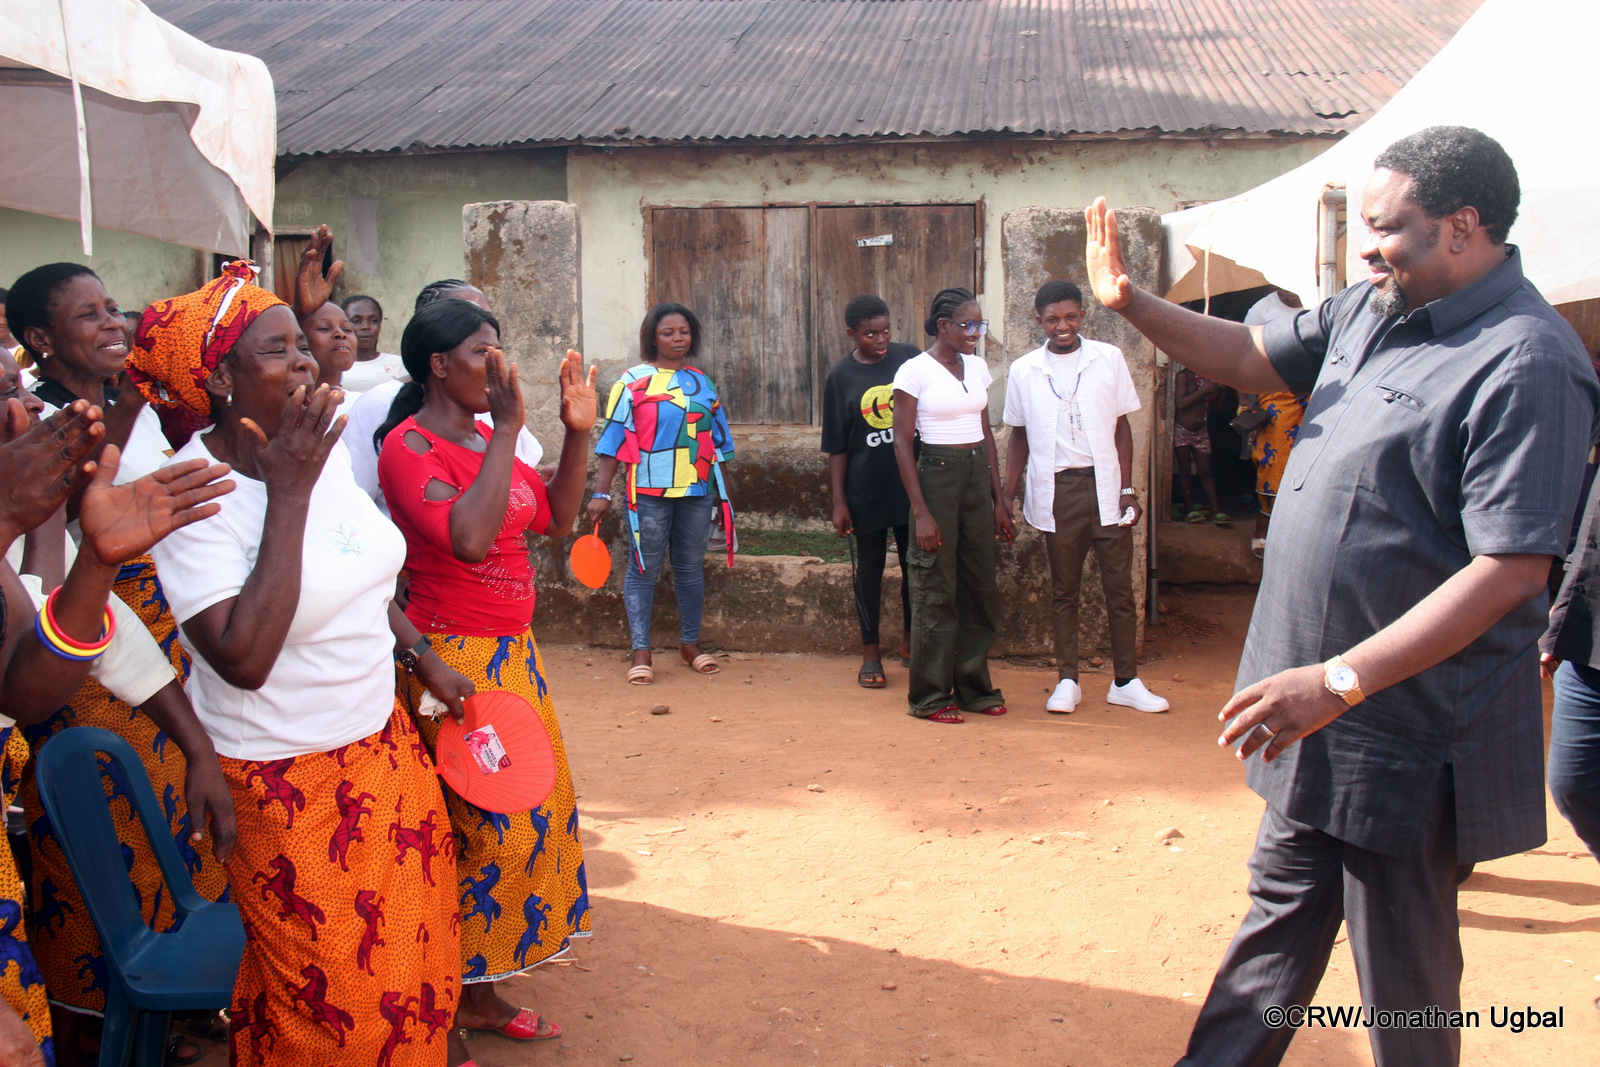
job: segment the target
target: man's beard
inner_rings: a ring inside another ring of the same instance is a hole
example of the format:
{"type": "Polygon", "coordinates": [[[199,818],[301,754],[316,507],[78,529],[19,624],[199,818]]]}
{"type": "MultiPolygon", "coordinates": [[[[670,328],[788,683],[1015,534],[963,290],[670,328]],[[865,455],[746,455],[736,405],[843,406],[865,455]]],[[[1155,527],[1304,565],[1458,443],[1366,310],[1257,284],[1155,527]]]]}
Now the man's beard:
{"type": "Polygon", "coordinates": [[[1368,261],[1371,267],[1387,271],[1388,285],[1374,285],[1374,294],[1368,304],[1369,311],[1382,318],[1397,317],[1405,312],[1408,302],[1406,295],[1386,262],[1381,256],[1377,256],[1374,261],[1368,261]]]}
{"type": "Polygon", "coordinates": [[[1391,274],[1387,286],[1375,286],[1374,294],[1368,304],[1368,309],[1374,314],[1382,318],[1390,318],[1399,316],[1407,310],[1408,302],[1406,294],[1391,274]]]}

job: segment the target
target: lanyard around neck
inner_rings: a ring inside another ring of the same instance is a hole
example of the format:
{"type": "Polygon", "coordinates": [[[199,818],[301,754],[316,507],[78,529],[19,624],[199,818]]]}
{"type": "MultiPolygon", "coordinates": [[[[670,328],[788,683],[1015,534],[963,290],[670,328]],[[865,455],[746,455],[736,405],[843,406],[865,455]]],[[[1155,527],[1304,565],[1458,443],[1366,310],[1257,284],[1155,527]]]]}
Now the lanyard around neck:
{"type": "MultiPolygon", "coordinates": [[[[1075,440],[1079,432],[1084,429],[1081,409],[1078,403],[1078,396],[1082,377],[1086,367],[1083,351],[1081,345],[1078,351],[1078,364],[1073,386],[1069,395],[1063,395],[1056,385],[1051,368],[1050,359],[1046,359],[1043,373],[1052,392],[1058,401],[1065,405],[1070,436],[1075,440]]],[[[1050,357],[1056,355],[1049,352],[1050,357]]]]}

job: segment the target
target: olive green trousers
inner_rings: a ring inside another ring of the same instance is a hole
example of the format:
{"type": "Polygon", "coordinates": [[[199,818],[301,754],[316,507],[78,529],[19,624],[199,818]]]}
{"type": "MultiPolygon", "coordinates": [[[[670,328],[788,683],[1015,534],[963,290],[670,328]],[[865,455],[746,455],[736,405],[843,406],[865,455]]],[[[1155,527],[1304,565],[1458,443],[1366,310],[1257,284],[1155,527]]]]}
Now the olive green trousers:
{"type": "Polygon", "coordinates": [[[940,529],[941,547],[935,552],[924,551],[915,541],[916,517],[911,518],[912,541],[907,554],[907,576],[911,592],[912,620],[908,699],[910,715],[925,718],[952,704],[972,712],[1004,704],[1003,696],[991,681],[987,658],[996,630],[996,531],[991,469],[985,448],[922,444],[917,470],[924,500],[940,529]]]}

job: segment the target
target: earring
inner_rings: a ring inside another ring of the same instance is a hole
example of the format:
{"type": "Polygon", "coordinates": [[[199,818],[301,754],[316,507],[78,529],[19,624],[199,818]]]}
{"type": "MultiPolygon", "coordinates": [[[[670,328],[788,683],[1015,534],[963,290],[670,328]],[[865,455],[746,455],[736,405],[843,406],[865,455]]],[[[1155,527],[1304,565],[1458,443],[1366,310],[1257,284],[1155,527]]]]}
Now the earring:
{"type": "Polygon", "coordinates": [[[231,404],[232,396],[231,391],[228,391],[225,395],[225,403],[231,404]]]}

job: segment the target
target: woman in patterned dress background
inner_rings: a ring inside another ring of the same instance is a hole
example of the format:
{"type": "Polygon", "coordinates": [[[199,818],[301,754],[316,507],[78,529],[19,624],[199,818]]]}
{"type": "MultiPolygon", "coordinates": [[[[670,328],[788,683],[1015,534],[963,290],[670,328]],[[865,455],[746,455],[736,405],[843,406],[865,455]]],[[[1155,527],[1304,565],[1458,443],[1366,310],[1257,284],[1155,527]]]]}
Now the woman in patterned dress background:
{"type": "Polygon", "coordinates": [[[718,674],[717,659],[701,650],[700,637],[704,590],[704,556],[720,498],[723,546],[731,567],[736,544],[724,463],[735,454],[728,418],[711,379],[689,363],[698,353],[703,329],[693,311],[678,303],[662,303],[648,310],[640,329],[640,363],[624,372],[610,392],[604,428],[594,448],[598,456],[595,492],[587,506],[587,523],[599,524],[611,509],[611,487],[619,468],[624,468],[630,557],[624,580],[624,599],[631,635],[632,661],[627,677],[632,684],[653,684],[651,629],[655,589],[665,559],[670,552],[680,628],[679,656],[696,674],[718,674]]]}
{"type": "MultiPolygon", "coordinates": [[[[553,743],[559,775],[552,796],[531,811],[506,814],[479,809],[445,786],[446,801],[457,838],[456,874],[460,891],[462,991],[456,1027],[521,1040],[555,1039],[562,1028],[500,997],[497,983],[564,952],[570,938],[589,933],[589,907],[573,785],[556,715],[531,627],[535,593],[524,532],[564,537],[578,512],[585,481],[588,435],[596,416],[594,368],[584,377],[580,355],[569,351],[560,369],[561,416],[566,436],[549,486],[514,454],[525,413],[518,378],[500,347],[498,322],[489,312],[464,300],[446,299],[419,309],[402,334],[402,357],[412,381],[403,386],[377,436],[382,442],[378,472],[385,499],[407,542],[408,616],[438,655],[482,690],[500,689],[520,695],[537,711],[553,743]],[[487,409],[495,417],[493,430],[474,419],[487,409]]],[[[469,1063],[469,1053],[452,1030],[450,1065],[469,1063]]],[[[407,693],[411,710],[419,712],[424,687],[413,679],[407,693]]],[[[424,716],[419,723],[430,748],[437,740],[438,726],[424,716]]]]}

